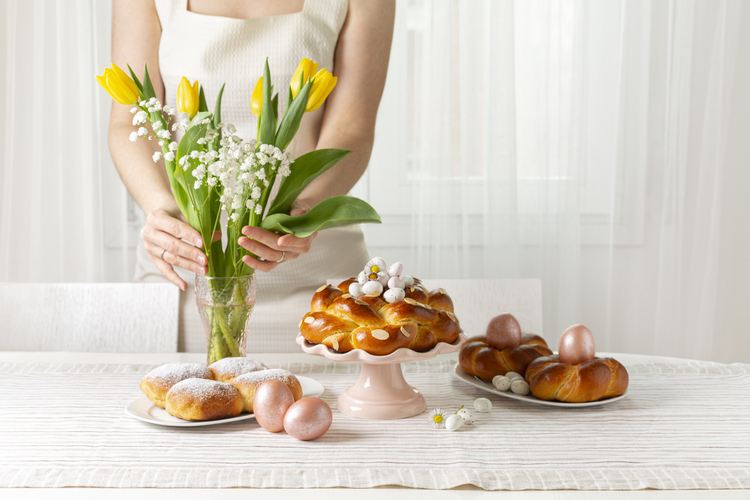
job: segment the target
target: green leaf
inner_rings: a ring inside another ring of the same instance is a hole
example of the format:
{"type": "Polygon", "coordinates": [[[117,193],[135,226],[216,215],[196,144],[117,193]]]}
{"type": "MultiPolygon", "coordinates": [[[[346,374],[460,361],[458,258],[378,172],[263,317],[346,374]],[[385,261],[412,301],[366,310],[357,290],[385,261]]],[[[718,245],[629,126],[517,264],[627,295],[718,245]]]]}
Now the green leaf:
{"type": "Polygon", "coordinates": [[[310,152],[297,158],[291,166],[291,175],[283,179],[280,185],[279,190],[270,208],[269,215],[279,213],[287,213],[299,195],[313,180],[333,166],[344,157],[351,153],[351,151],[336,149],[323,149],[310,152]]]}
{"type": "Polygon", "coordinates": [[[293,100],[293,98],[292,89],[290,85],[288,88],[287,98],[285,108],[285,117],[290,107],[293,100]]]}
{"type": "Polygon", "coordinates": [[[274,113],[274,116],[278,117],[278,94],[279,93],[275,94],[272,100],[272,105],[274,113]]]}
{"type": "Polygon", "coordinates": [[[221,123],[221,103],[223,92],[226,84],[223,84],[218,94],[214,111],[213,126],[218,129],[218,124],[221,123]]]}
{"type": "Polygon", "coordinates": [[[208,108],[205,96],[204,90],[202,84],[199,89],[199,110],[200,112],[204,112],[208,111],[208,108]]]}
{"type": "Polygon", "coordinates": [[[154,97],[156,97],[155,93],[148,71],[147,64],[144,63],[143,93],[144,101],[154,97]]]}
{"type": "Polygon", "coordinates": [[[132,69],[128,64],[127,66],[130,73],[131,77],[134,81],[136,84],[138,88],[142,98],[143,87],[140,81],[137,77],[132,69]]]}
{"type": "Polygon", "coordinates": [[[294,99],[290,107],[285,110],[284,117],[278,131],[276,142],[276,146],[281,149],[285,149],[294,137],[298,129],[307,104],[308,98],[312,87],[312,83],[308,82],[302,89],[294,99]]]}
{"type": "Polygon", "coordinates": [[[279,213],[268,216],[261,222],[260,227],[267,230],[282,233],[289,233],[302,238],[324,229],[363,223],[381,223],[380,216],[369,204],[357,198],[346,196],[334,196],[321,202],[312,209],[304,214],[293,217],[289,215],[279,213]]]}
{"type": "Polygon", "coordinates": [[[258,140],[262,143],[273,145],[275,140],[275,132],[277,123],[277,119],[273,110],[272,100],[273,87],[271,83],[270,69],[267,58],[264,69],[263,84],[263,104],[261,111],[260,133],[258,140]]]}

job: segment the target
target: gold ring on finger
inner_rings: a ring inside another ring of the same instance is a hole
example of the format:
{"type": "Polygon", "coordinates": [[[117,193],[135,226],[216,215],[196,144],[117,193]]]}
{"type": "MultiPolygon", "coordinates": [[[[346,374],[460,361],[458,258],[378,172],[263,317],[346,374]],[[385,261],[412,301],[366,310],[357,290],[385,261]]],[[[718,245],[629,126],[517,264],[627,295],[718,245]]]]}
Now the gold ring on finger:
{"type": "Polygon", "coordinates": [[[166,249],[164,249],[160,257],[163,261],[164,259],[164,255],[166,251],[166,249]]]}
{"type": "Polygon", "coordinates": [[[283,252],[282,250],[282,255],[280,259],[277,261],[276,262],[276,263],[280,263],[284,260],[285,254],[284,250],[283,252]]]}

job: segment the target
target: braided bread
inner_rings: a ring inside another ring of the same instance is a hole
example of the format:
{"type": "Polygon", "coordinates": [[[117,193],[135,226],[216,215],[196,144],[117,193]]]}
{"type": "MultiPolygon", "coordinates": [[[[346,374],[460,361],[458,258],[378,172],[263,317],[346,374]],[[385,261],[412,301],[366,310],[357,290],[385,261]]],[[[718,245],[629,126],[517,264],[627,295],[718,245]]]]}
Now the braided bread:
{"type": "Polygon", "coordinates": [[[329,285],[320,287],[313,296],[311,303],[311,312],[305,314],[300,324],[301,335],[308,341],[315,344],[323,344],[336,351],[344,353],[358,348],[375,355],[387,355],[402,347],[418,351],[428,351],[440,342],[453,343],[458,337],[461,329],[454,313],[452,300],[442,288],[428,292],[419,279],[414,279],[414,285],[405,287],[405,299],[388,304],[380,294],[365,295],[360,299],[354,297],[348,292],[350,284],[358,282],[355,278],[349,278],[336,287],[329,285]]]}
{"type": "Polygon", "coordinates": [[[543,338],[535,334],[523,333],[520,345],[499,350],[489,345],[485,336],[471,339],[462,346],[459,355],[459,363],[465,373],[490,381],[497,375],[504,375],[509,372],[515,372],[523,375],[531,362],[542,356],[548,356],[552,354],[543,338]]]}
{"type": "Polygon", "coordinates": [[[598,358],[576,364],[565,363],[561,362],[558,355],[536,358],[527,368],[526,375],[532,395],[545,400],[557,400],[565,402],[576,403],[588,402],[618,396],[624,393],[628,387],[629,377],[627,371],[622,364],[612,358],[598,358]]]}

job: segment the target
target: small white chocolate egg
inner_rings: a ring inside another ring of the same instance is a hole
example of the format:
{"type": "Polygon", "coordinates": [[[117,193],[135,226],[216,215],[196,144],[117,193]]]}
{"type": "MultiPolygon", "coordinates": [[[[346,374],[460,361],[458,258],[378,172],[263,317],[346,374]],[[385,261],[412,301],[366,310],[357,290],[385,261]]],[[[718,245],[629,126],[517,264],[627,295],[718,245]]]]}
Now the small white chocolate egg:
{"type": "Polygon", "coordinates": [[[278,432],[284,429],[284,417],[288,409],[294,402],[294,397],[290,389],[283,382],[273,379],[262,383],[256,390],[253,400],[253,411],[258,422],[263,428],[271,432],[278,432]]]}
{"type": "MultiPolygon", "coordinates": [[[[393,264],[388,268],[388,275],[391,277],[399,277],[403,271],[403,265],[401,262],[397,262],[393,264]]],[[[404,287],[400,287],[398,288],[402,288],[404,287]]]]}
{"type": "Polygon", "coordinates": [[[405,299],[405,293],[403,289],[399,288],[391,288],[384,293],[384,299],[389,303],[393,303],[401,301],[405,299]]]}
{"type": "Polygon", "coordinates": [[[461,416],[465,424],[474,424],[475,420],[475,416],[473,412],[469,409],[465,408],[461,408],[457,413],[457,415],[461,416]]]}
{"type": "Polygon", "coordinates": [[[519,378],[523,380],[524,378],[522,375],[516,372],[507,372],[505,375],[506,377],[512,381],[519,378]]]}
{"type": "Polygon", "coordinates": [[[367,274],[365,271],[361,271],[363,272],[360,272],[357,278],[357,280],[360,285],[363,285],[368,281],[367,274]]]}
{"type": "Polygon", "coordinates": [[[400,277],[404,282],[406,287],[407,286],[413,286],[414,284],[414,279],[412,276],[408,275],[404,275],[400,277]]]}
{"type": "Polygon", "coordinates": [[[318,398],[312,397],[307,397],[299,400],[290,406],[285,415],[283,421],[284,430],[290,435],[300,440],[310,440],[315,439],[325,434],[332,424],[332,411],[329,405],[324,401],[318,398]]]}
{"type": "Polygon", "coordinates": [[[490,400],[486,398],[479,398],[474,401],[474,409],[481,413],[486,413],[490,411],[492,407],[492,404],[490,400]]]}
{"type": "Polygon", "coordinates": [[[516,394],[525,395],[529,394],[530,390],[529,384],[525,380],[521,379],[516,379],[511,382],[511,391],[516,394]]]}
{"type": "Polygon", "coordinates": [[[363,296],[365,295],[361,285],[358,283],[351,283],[349,286],[348,291],[351,295],[358,298],[363,296]]]}
{"type": "Polygon", "coordinates": [[[511,380],[506,376],[500,375],[496,375],[498,376],[493,377],[492,382],[493,386],[498,390],[502,391],[506,391],[510,388],[511,384],[511,380]]]}
{"type": "Polygon", "coordinates": [[[385,271],[381,271],[377,273],[378,277],[377,276],[377,281],[381,283],[381,285],[385,288],[388,284],[388,282],[390,278],[388,275],[385,271]]]}
{"type": "Polygon", "coordinates": [[[388,280],[387,284],[388,288],[394,289],[392,288],[395,288],[404,289],[406,285],[402,279],[398,277],[392,277],[388,280]]]}
{"type": "Polygon", "coordinates": [[[561,337],[558,350],[560,359],[563,363],[576,364],[595,359],[595,346],[593,336],[589,329],[582,325],[577,324],[569,327],[565,330],[561,337]]]}
{"type": "Polygon", "coordinates": [[[456,431],[463,425],[463,419],[459,414],[455,414],[448,417],[445,422],[445,428],[449,431],[456,431]]]}
{"type": "Polygon", "coordinates": [[[383,291],[383,285],[378,281],[367,281],[362,287],[362,291],[367,295],[371,294],[375,294],[380,295],[383,291]]]}
{"type": "Polygon", "coordinates": [[[490,346],[500,350],[510,347],[516,347],[520,344],[522,334],[520,324],[514,316],[508,313],[503,313],[491,319],[487,327],[486,334],[486,338],[487,342],[490,346]]]}

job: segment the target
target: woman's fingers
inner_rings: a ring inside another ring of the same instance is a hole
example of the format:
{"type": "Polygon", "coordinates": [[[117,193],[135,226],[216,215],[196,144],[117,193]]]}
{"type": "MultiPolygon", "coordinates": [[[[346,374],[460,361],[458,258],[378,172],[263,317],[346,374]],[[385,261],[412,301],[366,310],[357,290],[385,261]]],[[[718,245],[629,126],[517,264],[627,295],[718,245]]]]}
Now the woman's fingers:
{"type": "Polygon", "coordinates": [[[293,251],[299,253],[308,253],[312,241],[315,237],[317,233],[305,238],[299,238],[292,235],[284,235],[280,237],[278,234],[253,226],[246,226],[242,229],[242,233],[247,237],[257,241],[274,250],[281,251],[293,251]]]}
{"type": "Polygon", "coordinates": [[[197,272],[201,272],[199,269],[203,270],[202,274],[205,274],[205,268],[207,264],[207,259],[205,254],[192,245],[188,244],[177,238],[160,230],[150,229],[145,229],[143,233],[144,241],[149,243],[153,246],[150,251],[153,255],[161,256],[162,251],[165,250],[176,257],[180,257],[180,264],[175,264],[186,269],[197,272]]]}
{"type": "Polygon", "coordinates": [[[171,282],[177,286],[183,291],[186,291],[187,285],[184,280],[179,277],[170,264],[158,257],[154,257],[152,253],[149,256],[161,273],[171,282]]]}
{"type": "Polygon", "coordinates": [[[255,255],[262,258],[266,261],[272,262],[276,262],[285,260],[296,253],[288,249],[287,251],[274,249],[260,242],[244,237],[240,237],[238,243],[245,249],[255,255]]]}
{"type": "Polygon", "coordinates": [[[158,210],[148,214],[147,226],[150,224],[154,227],[179,239],[183,239],[190,242],[197,247],[203,246],[202,238],[200,233],[187,224],[175,218],[163,210],[158,210]]]}

